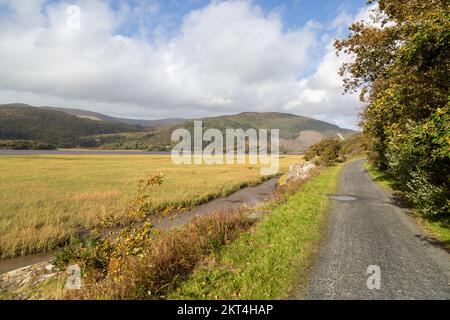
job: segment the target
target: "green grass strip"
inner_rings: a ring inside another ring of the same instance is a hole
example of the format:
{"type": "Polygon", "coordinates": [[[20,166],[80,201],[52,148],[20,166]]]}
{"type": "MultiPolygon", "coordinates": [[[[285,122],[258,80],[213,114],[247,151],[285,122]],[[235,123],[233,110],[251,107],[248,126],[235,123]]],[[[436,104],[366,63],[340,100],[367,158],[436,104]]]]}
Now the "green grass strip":
{"type": "Polygon", "coordinates": [[[280,299],[289,297],[295,291],[304,286],[312,260],[320,245],[327,216],[330,202],[327,194],[333,193],[336,189],[339,175],[342,165],[327,168],[322,174],[303,184],[297,193],[289,197],[285,203],[275,208],[272,213],[266,216],[249,232],[245,232],[234,242],[224,247],[207,262],[201,266],[174,292],[167,298],[172,299],[280,299]]]}

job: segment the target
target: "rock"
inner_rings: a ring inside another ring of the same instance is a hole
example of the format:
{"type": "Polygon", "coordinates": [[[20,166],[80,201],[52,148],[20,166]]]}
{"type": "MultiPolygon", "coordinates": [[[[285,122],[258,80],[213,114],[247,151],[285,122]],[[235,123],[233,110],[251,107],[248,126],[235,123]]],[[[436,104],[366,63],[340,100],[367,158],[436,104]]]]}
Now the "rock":
{"type": "Polygon", "coordinates": [[[53,272],[54,265],[50,263],[49,263],[45,265],[45,268],[46,270],[51,272],[52,270],[53,272]]]}
{"type": "Polygon", "coordinates": [[[0,290],[5,292],[6,291],[15,292],[25,287],[30,287],[45,281],[57,275],[58,272],[53,271],[53,265],[45,262],[28,266],[5,273],[0,275],[0,290]]]}
{"type": "Polygon", "coordinates": [[[316,166],[314,163],[310,162],[306,162],[304,163],[291,165],[285,175],[285,181],[286,183],[294,181],[302,180],[306,180],[310,178],[310,171],[316,168],[316,166]]]}

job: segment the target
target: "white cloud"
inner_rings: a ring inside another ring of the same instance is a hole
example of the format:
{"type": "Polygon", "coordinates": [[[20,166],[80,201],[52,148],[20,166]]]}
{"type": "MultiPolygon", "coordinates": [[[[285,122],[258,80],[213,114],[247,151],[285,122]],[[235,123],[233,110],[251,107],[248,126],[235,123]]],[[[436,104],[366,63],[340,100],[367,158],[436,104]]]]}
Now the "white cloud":
{"type": "Polygon", "coordinates": [[[375,27],[380,27],[380,25],[372,22],[370,18],[372,10],[377,8],[374,5],[360,9],[356,15],[352,18],[348,13],[343,12],[334,19],[330,24],[330,28],[336,32],[334,36],[330,41],[328,33],[323,38],[327,41],[325,53],[312,76],[301,80],[297,84],[297,95],[290,100],[283,108],[288,111],[296,112],[325,121],[349,128],[358,129],[358,115],[362,110],[362,105],[357,94],[349,95],[343,95],[342,80],[338,73],[340,66],[345,62],[351,59],[342,52],[338,57],[333,46],[334,37],[341,37],[345,36],[344,30],[353,22],[360,21],[364,21],[375,27]]]}
{"type": "Polygon", "coordinates": [[[352,128],[357,128],[357,115],[360,111],[361,105],[356,95],[342,95],[342,81],[338,74],[339,66],[349,58],[342,56],[336,56],[335,51],[331,43],[330,43],[324,56],[320,62],[313,75],[297,83],[296,95],[283,107],[287,111],[300,113],[307,116],[311,116],[325,121],[352,128]]]}
{"type": "MultiPolygon", "coordinates": [[[[257,6],[248,1],[213,2],[205,8],[189,13],[183,21],[178,35],[149,41],[144,29],[135,36],[120,36],[116,30],[129,20],[150,19],[159,9],[155,6],[146,6],[144,17],[125,5],[119,11],[113,11],[105,0],[81,0],[74,2],[81,7],[82,19],[81,30],[68,29],[66,9],[69,3],[51,3],[44,7],[44,0],[9,1],[0,0],[0,4],[8,3],[15,13],[0,21],[0,102],[25,102],[36,105],[52,105],[84,108],[115,115],[153,118],[178,116],[189,117],[247,111],[286,111],[313,116],[349,126],[355,117],[357,102],[354,97],[341,97],[341,82],[336,73],[340,62],[330,45],[313,75],[305,79],[299,79],[321,43],[318,39],[317,24],[310,22],[302,29],[284,31],[281,16],[275,12],[266,14],[257,6]]],[[[334,28],[348,17],[334,20],[334,28]]]]}

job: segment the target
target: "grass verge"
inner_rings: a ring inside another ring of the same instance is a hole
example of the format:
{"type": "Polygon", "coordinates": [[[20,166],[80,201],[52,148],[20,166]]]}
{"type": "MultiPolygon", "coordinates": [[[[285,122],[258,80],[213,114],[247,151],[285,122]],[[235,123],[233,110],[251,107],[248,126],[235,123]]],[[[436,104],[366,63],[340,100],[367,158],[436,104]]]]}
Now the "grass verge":
{"type": "MultiPolygon", "coordinates": [[[[419,224],[435,237],[445,244],[446,248],[450,250],[450,226],[448,225],[448,221],[436,220],[432,218],[423,216],[419,214],[416,210],[413,209],[411,210],[419,224]]],[[[383,172],[366,162],[365,167],[372,176],[376,182],[377,182],[386,190],[392,193],[398,193],[402,194],[398,190],[398,183],[392,178],[388,176],[383,172]]]]}
{"type": "Polygon", "coordinates": [[[328,168],[319,175],[302,185],[299,191],[288,197],[286,202],[274,208],[271,214],[267,215],[253,228],[248,232],[242,233],[239,238],[212,255],[209,259],[195,270],[188,280],[183,283],[180,287],[168,295],[168,299],[277,299],[289,297],[293,292],[306,283],[307,275],[312,262],[312,258],[320,245],[330,202],[327,194],[331,193],[336,189],[339,175],[342,165],[328,168]]]}
{"type": "Polygon", "coordinates": [[[394,191],[395,188],[396,190],[396,186],[397,182],[385,173],[372,166],[367,160],[364,165],[365,169],[369,170],[368,171],[377,183],[381,185],[384,189],[390,192],[394,191]]]}

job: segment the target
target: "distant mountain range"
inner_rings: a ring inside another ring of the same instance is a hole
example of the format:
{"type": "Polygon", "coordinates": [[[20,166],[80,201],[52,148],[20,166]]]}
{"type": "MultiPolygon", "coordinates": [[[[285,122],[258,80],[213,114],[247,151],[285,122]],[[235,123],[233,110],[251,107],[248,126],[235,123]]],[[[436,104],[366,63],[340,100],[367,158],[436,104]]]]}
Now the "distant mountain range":
{"type": "MultiPolygon", "coordinates": [[[[157,120],[145,120],[118,118],[86,110],[50,107],[35,107],[23,104],[0,105],[0,140],[28,140],[54,144],[58,147],[87,147],[109,149],[134,149],[164,151],[168,151],[172,148],[171,135],[176,128],[185,128],[193,132],[193,119],[172,118],[157,120]]],[[[240,128],[245,130],[249,128],[280,129],[280,144],[283,151],[290,152],[302,152],[310,145],[319,141],[325,137],[333,136],[344,138],[356,133],[354,130],[344,129],[332,124],[307,117],[284,113],[266,112],[244,112],[239,114],[214,117],[201,118],[204,130],[214,128],[224,131],[229,128],[240,128]]]]}
{"type": "Polygon", "coordinates": [[[55,107],[41,107],[41,108],[53,111],[59,111],[82,118],[85,118],[93,120],[117,123],[121,123],[133,125],[139,125],[145,127],[157,127],[171,125],[175,125],[186,121],[188,119],[178,118],[172,118],[152,120],[138,119],[134,119],[122,118],[114,117],[95,112],[78,109],[74,109],[55,107]]]}

